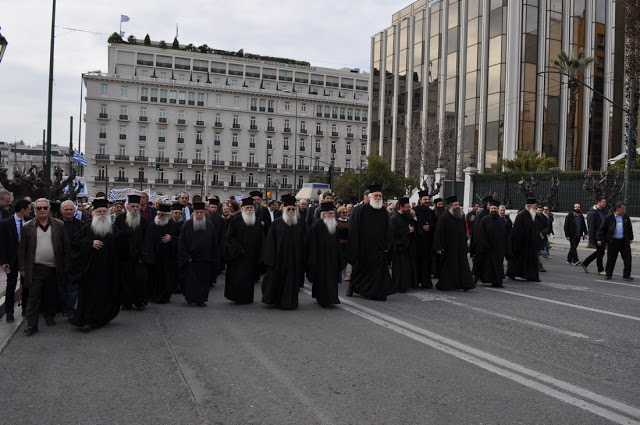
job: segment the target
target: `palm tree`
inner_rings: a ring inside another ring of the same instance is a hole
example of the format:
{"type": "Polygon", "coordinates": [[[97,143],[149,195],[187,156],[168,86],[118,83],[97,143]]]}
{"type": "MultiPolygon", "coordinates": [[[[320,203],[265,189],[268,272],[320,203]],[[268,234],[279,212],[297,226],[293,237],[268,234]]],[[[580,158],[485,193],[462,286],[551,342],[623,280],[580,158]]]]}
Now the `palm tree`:
{"type": "MultiPolygon", "coordinates": [[[[639,1],[627,1],[625,8],[625,46],[626,50],[625,67],[625,87],[628,104],[633,104],[633,109],[637,113],[632,117],[628,117],[634,122],[634,133],[631,138],[632,141],[631,152],[636,152],[637,147],[638,123],[638,116],[640,97],[637,89],[633,99],[631,99],[630,86],[630,81],[634,78],[637,82],[640,77],[640,5],[639,1]]],[[[637,156],[632,155],[631,162],[631,169],[636,169],[637,156]]]]}
{"type": "Polygon", "coordinates": [[[585,57],[584,49],[579,49],[574,56],[569,56],[566,52],[562,51],[558,54],[558,59],[553,61],[554,65],[569,76],[569,81],[568,85],[570,94],[569,103],[569,110],[567,126],[567,146],[566,169],[569,171],[574,171],[575,119],[577,104],[578,90],[581,83],[575,79],[581,76],[589,65],[594,61],[594,57],[585,57]]]}
{"type": "Polygon", "coordinates": [[[499,165],[513,172],[535,172],[546,171],[557,166],[555,158],[540,157],[537,151],[515,151],[516,158],[512,160],[503,159],[499,163],[499,165]]]}

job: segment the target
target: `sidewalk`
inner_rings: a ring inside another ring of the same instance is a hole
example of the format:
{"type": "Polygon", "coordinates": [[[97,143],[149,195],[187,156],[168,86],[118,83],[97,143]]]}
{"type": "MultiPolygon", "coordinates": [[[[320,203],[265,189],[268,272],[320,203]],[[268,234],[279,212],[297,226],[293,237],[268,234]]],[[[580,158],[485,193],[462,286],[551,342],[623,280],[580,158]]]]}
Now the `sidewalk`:
{"type": "MultiPolygon", "coordinates": [[[[551,245],[551,249],[558,249],[569,250],[571,244],[564,238],[557,234],[555,236],[550,234],[549,241],[551,245]]],[[[577,248],[578,252],[590,253],[595,250],[591,248],[587,248],[588,240],[582,240],[577,248]]],[[[632,257],[640,257],[640,242],[631,242],[631,251],[632,257]]],[[[606,252],[605,255],[606,258],[606,252]]]]}

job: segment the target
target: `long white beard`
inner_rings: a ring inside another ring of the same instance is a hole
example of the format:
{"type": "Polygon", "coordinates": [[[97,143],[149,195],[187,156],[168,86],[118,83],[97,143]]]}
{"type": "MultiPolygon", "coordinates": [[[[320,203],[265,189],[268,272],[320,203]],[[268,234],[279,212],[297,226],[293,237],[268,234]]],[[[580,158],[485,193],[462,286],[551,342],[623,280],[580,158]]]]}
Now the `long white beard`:
{"type": "Polygon", "coordinates": [[[141,219],[140,216],[139,212],[135,211],[127,211],[126,216],[126,224],[131,228],[135,230],[140,224],[141,219]]]}
{"type": "Polygon", "coordinates": [[[383,206],[383,200],[377,200],[371,199],[370,201],[370,205],[375,209],[377,210],[382,208],[383,206]]]}
{"type": "Polygon", "coordinates": [[[95,234],[100,237],[104,236],[112,232],[112,224],[109,216],[94,216],[91,221],[91,228],[94,233],[95,234]]]}
{"type": "Polygon", "coordinates": [[[202,231],[206,230],[206,221],[205,217],[199,218],[195,216],[193,218],[193,225],[194,231],[202,231]]]}
{"type": "Polygon", "coordinates": [[[285,212],[282,217],[284,222],[287,226],[293,226],[297,225],[298,221],[298,214],[296,210],[294,213],[290,214],[285,212]]]}
{"type": "Polygon", "coordinates": [[[166,216],[162,218],[156,215],[155,219],[154,217],[154,222],[156,226],[163,227],[167,225],[169,221],[169,217],[166,216]]]}
{"type": "Polygon", "coordinates": [[[531,216],[532,220],[536,221],[535,220],[536,216],[536,210],[533,208],[529,210],[529,212],[531,216]]]}
{"type": "Polygon", "coordinates": [[[242,211],[241,213],[244,221],[247,226],[253,226],[255,223],[256,218],[255,217],[254,212],[244,211],[242,211]]]}
{"type": "Polygon", "coordinates": [[[328,231],[331,235],[335,234],[336,229],[337,225],[335,218],[331,217],[327,217],[322,219],[328,231]]]}

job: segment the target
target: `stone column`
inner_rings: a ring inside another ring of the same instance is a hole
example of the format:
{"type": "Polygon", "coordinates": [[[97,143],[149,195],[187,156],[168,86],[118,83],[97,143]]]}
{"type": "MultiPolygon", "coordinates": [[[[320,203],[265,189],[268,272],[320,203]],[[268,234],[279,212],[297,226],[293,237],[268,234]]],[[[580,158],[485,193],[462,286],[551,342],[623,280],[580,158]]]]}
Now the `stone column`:
{"type": "Polygon", "coordinates": [[[478,173],[478,169],[474,167],[470,166],[464,169],[465,178],[463,204],[466,211],[470,210],[472,206],[474,197],[474,185],[472,179],[474,175],[478,173]]]}

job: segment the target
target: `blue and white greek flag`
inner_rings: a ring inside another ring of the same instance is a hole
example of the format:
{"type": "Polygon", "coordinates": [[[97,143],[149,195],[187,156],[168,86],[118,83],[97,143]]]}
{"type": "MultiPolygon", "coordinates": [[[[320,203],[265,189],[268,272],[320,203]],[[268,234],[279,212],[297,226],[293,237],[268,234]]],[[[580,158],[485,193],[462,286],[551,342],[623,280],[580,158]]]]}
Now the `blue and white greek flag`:
{"type": "Polygon", "coordinates": [[[73,160],[77,162],[83,166],[86,167],[88,166],[88,163],[86,159],[76,150],[74,150],[73,153],[73,160]]]}
{"type": "Polygon", "coordinates": [[[131,19],[126,15],[121,15],[121,22],[127,22],[131,19]]]}
{"type": "Polygon", "coordinates": [[[110,202],[115,202],[116,200],[116,194],[114,190],[112,189],[111,189],[108,196],[110,202]]]}

